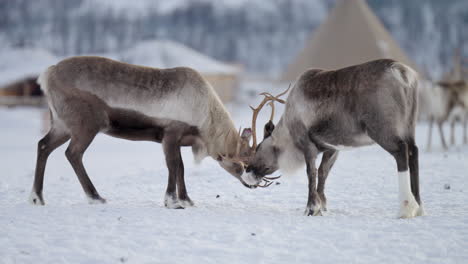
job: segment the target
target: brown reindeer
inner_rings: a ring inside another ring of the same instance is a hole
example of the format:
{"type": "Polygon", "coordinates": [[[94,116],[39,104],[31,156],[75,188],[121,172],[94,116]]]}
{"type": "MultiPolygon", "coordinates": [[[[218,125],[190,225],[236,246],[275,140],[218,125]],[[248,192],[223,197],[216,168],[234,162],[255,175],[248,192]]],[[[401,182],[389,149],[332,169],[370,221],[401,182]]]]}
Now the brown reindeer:
{"type": "Polygon", "coordinates": [[[83,154],[99,132],[112,136],[130,140],[154,141],[162,144],[169,173],[165,201],[165,206],[169,208],[181,208],[194,205],[187,193],[184,178],[184,168],[180,148],[184,146],[191,146],[196,160],[201,161],[204,157],[209,156],[218,161],[220,166],[240,180],[245,166],[243,162],[250,154],[248,143],[252,132],[247,128],[241,133],[237,131],[231,118],[210,84],[195,70],[182,67],[167,69],[158,69],[127,64],[100,57],[89,57],[85,56],[68,58],[47,69],[38,79],[46,95],[51,113],[51,128],[47,135],[39,141],[34,183],[30,199],[33,204],[44,205],[44,200],[42,195],[44,172],[48,156],[55,149],[69,140],[71,140],[65,154],[72,166],[91,204],[106,202],[98,193],[87,174],[82,162],[83,154]]]}

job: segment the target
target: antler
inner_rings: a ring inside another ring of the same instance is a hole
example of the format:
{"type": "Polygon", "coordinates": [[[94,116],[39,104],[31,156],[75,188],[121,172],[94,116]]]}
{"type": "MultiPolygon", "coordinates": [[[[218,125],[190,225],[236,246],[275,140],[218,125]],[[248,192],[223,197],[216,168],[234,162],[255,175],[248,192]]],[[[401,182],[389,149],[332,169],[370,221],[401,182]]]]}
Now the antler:
{"type": "Polygon", "coordinates": [[[238,136],[238,140],[236,146],[236,150],[235,157],[239,157],[240,150],[241,144],[241,139],[240,141],[241,135],[242,126],[239,127],[238,136]]]}
{"type": "Polygon", "coordinates": [[[274,180],[275,180],[281,177],[281,175],[280,175],[276,177],[268,177],[264,176],[262,179],[262,183],[261,183],[256,186],[263,188],[269,187],[272,183],[273,185],[274,180]]]}
{"type": "Polygon", "coordinates": [[[253,110],[252,125],[252,134],[253,140],[252,149],[255,150],[257,146],[256,127],[256,121],[259,113],[265,104],[268,102],[272,109],[272,112],[270,117],[270,121],[272,121],[274,117],[274,101],[276,101],[282,104],[286,104],[284,100],[279,98],[288,92],[291,86],[291,84],[290,84],[287,90],[275,96],[267,92],[260,93],[260,95],[263,95],[264,97],[263,101],[255,108],[251,106],[249,107],[253,110]]]}

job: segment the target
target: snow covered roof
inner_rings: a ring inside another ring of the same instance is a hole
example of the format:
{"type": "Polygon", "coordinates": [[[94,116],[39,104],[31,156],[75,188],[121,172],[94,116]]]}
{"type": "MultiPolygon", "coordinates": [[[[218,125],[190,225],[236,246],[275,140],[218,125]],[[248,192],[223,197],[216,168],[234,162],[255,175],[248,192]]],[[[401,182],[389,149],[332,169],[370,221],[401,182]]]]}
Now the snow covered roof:
{"type": "Polygon", "coordinates": [[[28,76],[38,75],[48,67],[55,64],[59,59],[47,51],[42,49],[6,49],[4,50],[0,50],[0,84],[3,85],[28,76]]]}
{"type": "Polygon", "coordinates": [[[181,66],[184,66],[192,68],[202,73],[218,73],[229,74],[236,73],[239,71],[238,67],[221,62],[211,58],[177,42],[166,40],[149,40],[147,41],[141,42],[134,47],[123,52],[120,56],[120,60],[130,63],[152,67],[163,68],[169,68],[181,66]]]}

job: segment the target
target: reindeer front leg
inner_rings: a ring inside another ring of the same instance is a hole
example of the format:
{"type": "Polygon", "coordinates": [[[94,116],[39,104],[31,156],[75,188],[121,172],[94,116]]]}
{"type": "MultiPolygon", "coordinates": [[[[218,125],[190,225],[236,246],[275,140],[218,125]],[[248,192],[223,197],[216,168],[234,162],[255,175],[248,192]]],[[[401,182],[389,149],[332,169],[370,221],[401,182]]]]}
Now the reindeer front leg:
{"type": "Polygon", "coordinates": [[[307,128],[305,126],[301,121],[297,120],[292,120],[288,125],[289,127],[289,131],[294,142],[295,147],[303,153],[307,171],[309,192],[307,206],[305,210],[304,214],[308,216],[311,215],[322,215],[321,210],[321,205],[320,198],[317,191],[317,170],[315,164],[316,159],[319,152],[315,144],[310,140],[307,128]]]}
{"type": "Polygon", "coordinates": [[[323,154],[321,163],[318,170],[318,178],[317,191],[321,201],[321,207],[323,211],[327,211],[327,206],[326,197],[324,193],[324,188],[326,180],[328,176],[329,172],[334,164],[338,156],[338,151],[334,150],[328,150],[323,153],[323,154]]]}
{"type": "Polygon", "coordinates": [[[171,127],[166,129],[164,138],[163,138],[162,142],[169,174],[168,179],[168,184],[165,199],[165,207],[170,208],[181,209],[187,207],[193,206],[194,204],[187,193],[184,177],[184,166],[180,148],[183,146],[191,146],[195,141],[195,137],[193,136],[192,127],[187,127],[181,124],[175,124],[171,127]]]}
{"type": "Polygon", "coordinates": [[[164,137],[162,142],[166,161],[169,173],[168,178],[168,183],[166,191],[164,204],[167,208],[174,209],[183,209],[182,205],[178,201],[176,193],[176,182],[179,174],[182,173],[183,175],[183,165],[180,152],[180,147],[178,144],[178,138],[176,135],[172,135],[168,133],[168,135],[164,137]]]}
{"type": "Polygon", "coordinates": [[[305,215],[310,216],[322,215],[321,210],[321,202],[316,188],[317,178],[317,170],[315,166],[316,156],[316,152],[308,151],[304,155],[306,162],[306,167],[308,179],[308,187],[309,189],[307,206],[304,213],[305,215]]]}

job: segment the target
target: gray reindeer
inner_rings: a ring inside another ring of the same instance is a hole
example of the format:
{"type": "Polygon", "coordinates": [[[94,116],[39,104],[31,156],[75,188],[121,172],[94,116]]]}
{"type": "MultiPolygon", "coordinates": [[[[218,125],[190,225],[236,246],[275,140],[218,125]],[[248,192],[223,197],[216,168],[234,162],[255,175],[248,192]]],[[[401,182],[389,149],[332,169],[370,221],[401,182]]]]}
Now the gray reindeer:
{"type": "MultiPolygon", "coordinates": [[[[418,78],[416,72],[409,67],[393,60],[381,59],[337,70],[329,71],[314,69],[308,70],[299,77],[288,96],[285,111],[276,127],[270,121],[265,127],[264,139],[257,147],[242,178],[244,182],[252,186],[258,186],[264,177],[280,169],[284,172],[300,168],[305,162],[310,190],[305,215],[321,215],[321,211],[327,209],[324,191],[325,183],[330,170],[337,158],[340,149],[357,147],[377,143],[395,158],[397,164],[399,184],[399,202],[400,206],[399,217],[408,218],[424,214],[419,192],[418,159],[418,148],[415,142],[415,125],[417,114],[417,90],[418,78]],[[324,152],[318,172],[315,165],[318,154],[324,152]]],[[[273,96],[266,100],[276,101],[273,96]]],[[[256,139],[256,132],[252,135],[256,139]]]]}
{"type": "Polygon", "coordinates": [[[30,198],[30,202],[36,205],[45,205],[42,193],[45,167],[48,157],[52,151],[69,140],[71,140],[65,154],[71,164],[90,203],[104,203],[105,201],[98,193],[87,174],[82,162],[83,155],[97,134],[101,133],[120,138],[139,141],[152,141],[162,143],[169,174],[164,206],[171,208],[181,208],[194,205],[187,194],[184,178],[184,167],[180,150],[181,146],[191,146],[197,162],[208,156],[217,160],[220,166],[240,180],[245,168],[244,162],[251,154],[251,148],[248,143],[251,136],[251,129],[246,129],[241,133],[237,131],[231,118],[213,89],[195,70],[182,67],[167,69],[160,69],[138,66],[114,61],[106,58],[82,56],[65,59],[56,65],[50,67],[39,77],[38,81],[47,96],[48,103],[51,113],[51,128],[47,135],[39,141],[34,183],[30,198]]]}

